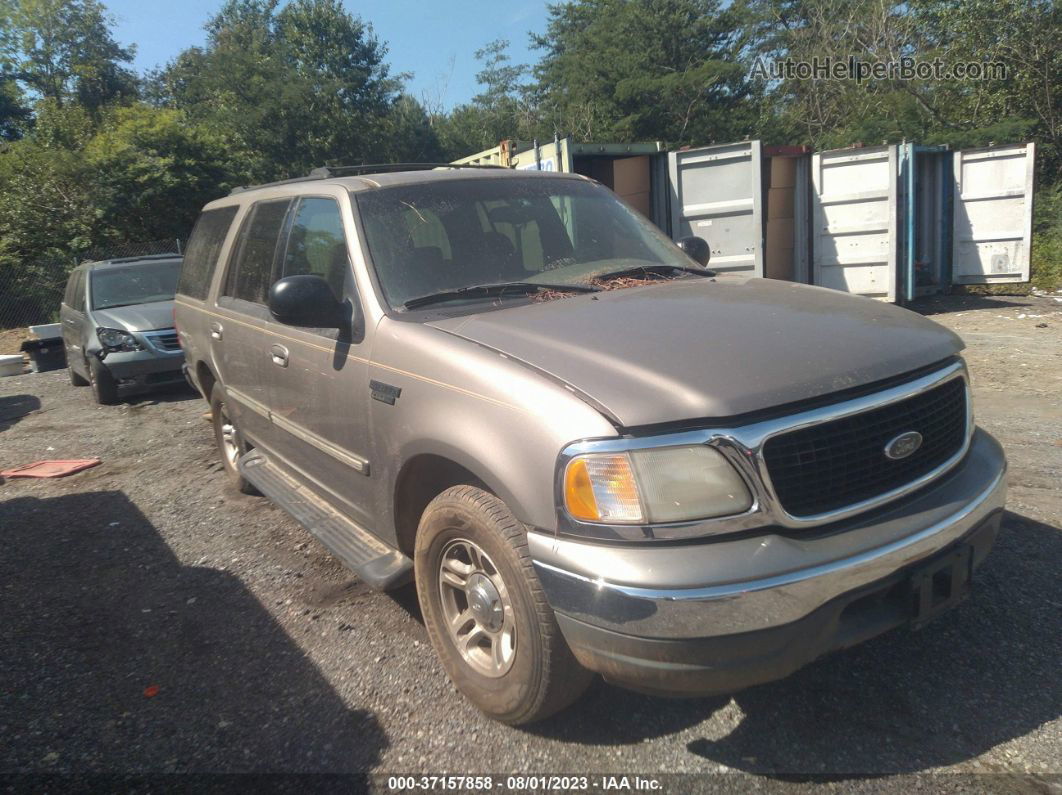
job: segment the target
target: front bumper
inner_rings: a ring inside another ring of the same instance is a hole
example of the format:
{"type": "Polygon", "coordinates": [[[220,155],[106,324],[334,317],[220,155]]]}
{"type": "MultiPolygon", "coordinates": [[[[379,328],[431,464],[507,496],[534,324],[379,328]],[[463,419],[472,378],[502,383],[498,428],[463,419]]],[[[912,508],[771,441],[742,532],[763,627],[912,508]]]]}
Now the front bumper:
{"type": "Polygon", "coordinates": [[[141,351],[124,351],[108,353],[102,362],[122,387],[146,387],[180,382],[184,380],[182,369],[184,362],[183,351],[179,351],[162,353],[150,350],[141,351]]]}
{"type": "Polygon", "coordinates": [[[977,429],[964,460],[950,472],[922,490],[872,514],[810,530],[768,530],[727,540],[724,535],[701,544],[603,545],[529,533],[529,546],[536,570],[566,639],[580,662],[616,682],[636,689],[684,695],[727,692],[784,676],[829,651],[855,644],[912,618],[909,583],[910,571],[961,546],[969,546],[972,569],[982,562],[995,539],[1005,499],[1005,457],[996,440],[977,429]]]}

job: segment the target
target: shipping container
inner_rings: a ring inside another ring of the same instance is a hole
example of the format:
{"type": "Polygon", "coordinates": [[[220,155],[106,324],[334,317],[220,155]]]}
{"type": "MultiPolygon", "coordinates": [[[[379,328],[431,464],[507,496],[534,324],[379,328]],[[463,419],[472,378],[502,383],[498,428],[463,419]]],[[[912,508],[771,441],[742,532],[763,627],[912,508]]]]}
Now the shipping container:
{"type": "Polygon", "coordinates": [[[952,152],[945,147],[907,143],[816,152],[801,146],[764,146],[757,140],[667,151],[663,143],[577,143],[567,136],[547,143],[510,141],[454,162],[465,164],[493,164],[519,169],[581,173],[606,185],[676,240],[693,235],[709,242],[713,270],[814,284],[882,300],[903,303],[924,295],[948,291],[954,285],[1027,281],[1029,277],[1035,147],[1031,143],[952,152]]]}

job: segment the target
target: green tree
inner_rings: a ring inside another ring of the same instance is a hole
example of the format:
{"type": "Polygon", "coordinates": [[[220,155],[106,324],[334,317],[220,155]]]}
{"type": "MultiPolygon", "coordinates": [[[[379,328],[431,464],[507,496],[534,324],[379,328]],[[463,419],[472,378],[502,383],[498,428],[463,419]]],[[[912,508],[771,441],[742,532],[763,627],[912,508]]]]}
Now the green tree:
{"type": "Polygon", "coordinates": [[[85,146],[85,163],[93,175],[94,207],[104,226],[94,242],[99,245],[102,237],[121,242],[186,237],[204,204],[226,192],[234,179],[227,167],[227,152],[218,135],[190,123],[183,112],[136,104],[114,110],[103,127],[85,146]]]}
{"type": "Polygon", "coordinates": [[[438,162],[446,160],[436,129],[422,104],[407,94],[402,94],[392,106],[384,122],[381,137],[384,142],[379,151],[379,157],[384,162],[438,162]]]}
{"type": "Polygon", "coordinates": [[[658,138],[677,143],[697,143],[738,138],[748,133],[754,117],[748,108],[745,69],[737,58],[736,17],[716,0],[576,0],[550,7],[546,34],[532,37],[533,43],[545,52],[534,70],[543,126],[561,133],[570,132],[585,140],[640,140],[658,138]]]}
{"type": "Polygon", "coordinates": [[[23,93],[15,80],[0,71],[0,141],[18,139],[23,133],[31,117],[30,109],[25,105],[23,93]]]}
{"type": "Polygon", "coordinates": [[[513,64],[508,53],[509,41],[500,39],[489,43],[474,54],[481,67],[475,78],[482,89],[471,101],[455,107],[437,126],[440,143],[451,159],[493,147],[506,138],[530,139],[539,133],[539,120],[532,87],[523,82],[528,73],[528,66],[513,64]]]}
{"type": "Polygon", "coordinates": [[[923,92],[937,122],[933,131],[937,139],[958,145],[1019,140],[1032,136],[1042,144],[1038,156],[1041,177],[1051,183],[1059,178],[1062,162],[1062,3],[1052,0],[917,0],[911,4],[911,12],[921,36],[919,48],[923,58],[939,58],[950,66],[961,62],[1003,66],[1006,73],[982,80],[943,81],[931,86],[915,86],[923,92]]]}
{"type": "Polygon", "coordinates": [[[108,110],[97,124],[80,106],[41,100],[35,125],[26,137],[0,148],[0,277],[0,294],[30,315],[44,317],[51,311],[56,291],[68,271],[84,252],[117,244],[186,237],[203,204],[225,193],[231,182],[226,149],[213,134],[193,124],[180,112],[137,103],[108,110]]]}
{"type": "Polygon", "coordinates": [[[262,180],[296,176],[321,163],[356,163],[372,160],[393,146],[388,137],[394,128],[389,116],[397,104],[401,80],[392,76],[385,61],[386,49],[367,24],[347,13],[338,0],[295,0],[278,12],[276,0],[230,0],[207,26],[208,40],[205,48],[188,50],[154,78],[150,96],[157,102],[177,108],[225,137],[247,179],[262,180]]]}
{"type": "Polygon", "coordinates": [[[1062,31],[1062,6],[1055,0],[919,0],[883,3],[876,0],[746,0],[741,7],[746,60],[755,79],[756,59],[805,61],[828,58],[847,60],[851,55],[868,64],[898,62],[906,57],[930,66],[939,60],[946,73],[968,63],[1005,68],[1005,75],[988,75],[988,79],[890,78],[860,81],[809,78],[777,80],[761,84],[770,110],[760,129],[784,130],[792,142],[805,142],[819,148],[905,139],[963,147],[1035,138],[1043,145],[1038,159],[1044,176],[1057,174],[1062,133],[1062,92],[1059,88],[1062,59],[1058,41],[1062,31]]]}
{"type": "Polygon", "coordinates": [[[107,103],[135,96],[137,85],[136,76],[123,65],[132,62],[135,48],[122,48],[112,37],[104,7],[95,0],[0,0],[0,17],[6,30],[0,37],[0,59],[6,66],[9,74],[34,96],[52,100],[58,104],[77,103],[96,116],[107,103]]]}

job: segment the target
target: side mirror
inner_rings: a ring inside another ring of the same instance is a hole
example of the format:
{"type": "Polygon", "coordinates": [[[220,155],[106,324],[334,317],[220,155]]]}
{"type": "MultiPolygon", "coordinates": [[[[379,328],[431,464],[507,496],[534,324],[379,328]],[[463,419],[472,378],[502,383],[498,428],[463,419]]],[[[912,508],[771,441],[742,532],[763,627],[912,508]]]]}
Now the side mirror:
{"type": "Polygon", "coordinates": [[[343,328],[349,325],[348,313],[343,303],[336,299],[327,281],[319,275],[303,274],[286,277],[274,283],[269,291],[268,306],[271,314],[277,321],[289,325],[317,328],[343,328]]]}
{"type": "Polygon", "coordinates": [[[702,238],[695,236],[688,236],[677,241],[676,245],[693,260],[703,266],[707,266],[711,253],[709,243],[702,238]]]}

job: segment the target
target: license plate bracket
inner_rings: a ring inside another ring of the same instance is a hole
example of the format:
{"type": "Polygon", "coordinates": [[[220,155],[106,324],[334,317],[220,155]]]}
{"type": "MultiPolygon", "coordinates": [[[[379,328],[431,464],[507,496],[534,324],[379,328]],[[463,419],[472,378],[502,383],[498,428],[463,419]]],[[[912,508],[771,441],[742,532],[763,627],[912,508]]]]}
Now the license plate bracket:
{"type": "Polygon", "coordinates": [[[912,627],[919,628],[960,603],[969,595],[972,570],[972,545],[963,545],[954,551],[914,570],[911,577],[913,604],[912,627]]]}

